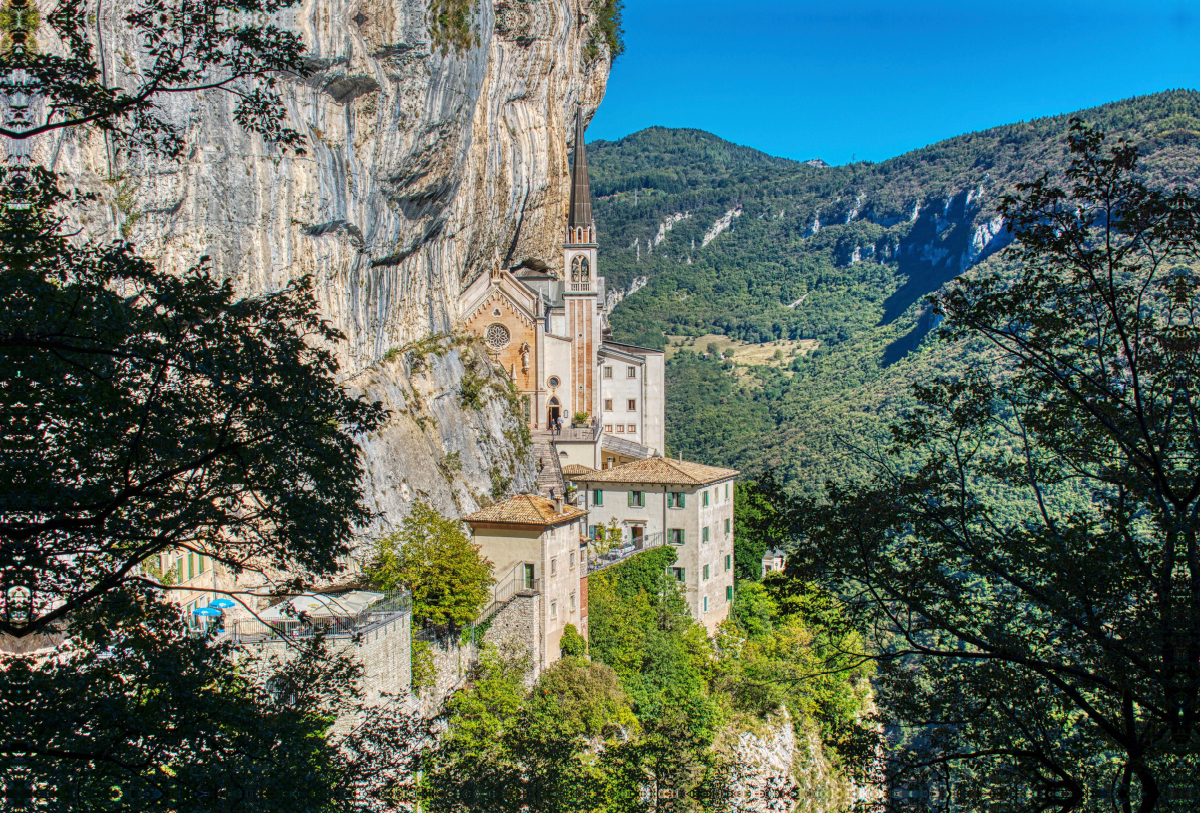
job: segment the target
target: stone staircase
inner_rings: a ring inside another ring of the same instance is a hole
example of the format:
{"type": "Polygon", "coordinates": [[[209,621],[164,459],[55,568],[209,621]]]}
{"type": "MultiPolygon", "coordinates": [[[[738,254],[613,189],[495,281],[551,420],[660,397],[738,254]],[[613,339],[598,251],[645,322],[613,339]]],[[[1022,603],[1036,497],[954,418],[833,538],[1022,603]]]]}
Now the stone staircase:
{"type": "Polygon", "coordinates": [[[565,483],[559,461],[559,456],[549,435],[539,436],[535,435],[532,446],[533,458],[536,466],[539,460],[543,463],[537,476],[539,491],[542,496],[550,497],[550,490],[554,488],[554,494],[561,498],[565,493],[565,483]]]}

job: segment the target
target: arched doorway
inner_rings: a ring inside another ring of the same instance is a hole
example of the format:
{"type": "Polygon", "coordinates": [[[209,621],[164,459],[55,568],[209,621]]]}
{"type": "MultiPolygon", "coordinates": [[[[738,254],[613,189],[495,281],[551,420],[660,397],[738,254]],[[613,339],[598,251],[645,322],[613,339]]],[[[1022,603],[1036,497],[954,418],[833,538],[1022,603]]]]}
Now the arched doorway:
{"type": "Polygon", "coordinates": [[[548,426],[553,427],[561,414],[560,401],[555,397],[551,397],[548,408],[548,426]]]}

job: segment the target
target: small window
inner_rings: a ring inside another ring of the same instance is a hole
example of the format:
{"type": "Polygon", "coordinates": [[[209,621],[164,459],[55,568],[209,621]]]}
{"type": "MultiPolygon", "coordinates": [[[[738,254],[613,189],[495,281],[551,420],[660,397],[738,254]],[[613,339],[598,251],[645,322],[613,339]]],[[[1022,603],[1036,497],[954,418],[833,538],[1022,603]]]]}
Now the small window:
{"type": "Polygon", "coordinates": [[[668,529],[668,542],[673,545],[681,546],[685,544],[685,536],[684,529],[668,529]]]}
{"type": "Polygon", "coordinates": [[[194,564],[194,554],[190,553],[187,555],[188,564],[187,568],[188,572],[188,579],[195,577],[194,564]]]}
{"type": "Polygon", "coordinates": [[[557,388],[560,384],[560,379],[555,376],[551,376],[548,380],[548,385],[552,388],[557,388]]]}
{"type": "Polygon", "coordinates": [[[672,567],[670,570],[670,574],[674,577],[676,581],[683,582],[685,579],[685,568],[676,567],[672,567]]]}
{"type": "Polygon", "coordinates": [[[710,530],[709,526],[704,526],[702,529],[702,542],[707,543],[710,539],[710,530]]]}
{"type": "Polygon", "coordinates": [[[731,601],[733,597],[733,587],[728,585],[726,587],[726,602],[731,601]]]}
{"type": "Polygon", "coordinates": [[[731,525],[731,521],[728,517],[724,521],[724,533],[727,537],[730,533],[731,525]]]}
{"type": "Polygon", "coordinates": [[[576,595],[573,591],[569,598],[569,606],[570,612],[574,613],[576,609],[576,595]]]}
{"type": "Polygon", "coordinates": [[[569,554],[569,568],[573,570],[575,567],[575,553],[573,552],[569,554]]]}
{"type": "Polygon", "coordinates": [[[703,565],[703,580],[708,580],[710,577],[710,565],[703,565]]]}
{"type": "Polygon", "coordinates": [[[731,555],[726,555],[724,559],[724,570],[728,572],[731,568],[731,555]]]}
{"type": "Polygon", "coordinates": [[[702,491],[702,504],[704,507],[708,507],[710,503],[710,495],[708,490],[702,491]]]}
{"type": "Polygon", "coordinates": [[[556,557],[552,557],[550,561],[550,571],[551,575],[556,575],[557,571],[557,561],[556,557]]]}
{"type": "Polygon", "coordinates": [[[730,498],[730,485],[727,483],[725,487],[725,499],[728,501],[730,498]]]}
{"type": "Polygon", "coordinates": [[[637,408],[636,403],[637,405],[636,399],[627,399],[627,411],[636,411],[637,408]]]}
{"type": "Polygon", "coordinates": [[[628,433],[636,433],[636,424],[629,424],[627,428],[628,433]]]}
{"type": "Polygon", "coordinates": [[[610,424],[606,424],[603,430],[607,433],[612,433],[613,431],[613,426],[610,424]]]}
{"type": "Polygon", "coordinates": [[[706,595],[703,599],[703,612],[707,613],[708,611],[708,598],[706,595]]]}
{"type": "Polygon", "coordinates": [[[593,491],[593,506],[598,507],[602,507],[604,504],[603,497],[604,493],[603,490],[597,489],[593,491]]]}
{"type": "Polygon", "coordinates": [[[557,602],[553,600],[550,604],[550,619],[557,619],[558,616],[557,611],[557,602]]]}
{"type": "Polygon", "coordinates": [[[598,525],[589,525],[589,539],[596,539],[598,536],[598,525]]]}
{"type": "Polygon", "coordinates": [[[685,494],[682,492],[668,492],[667,497],[667,504],[668,508],[685,508],[685,494]]]}
{"type": "Polygon", "coordinates": [[[627,366],[627,378],[636,378],[637,372],[637,368],[634,366],[627,366]]]}
{"type": "Polygon", "coordinates": [[[616,432],[619,433],[624,433],[625,431],[625,425],[621,424],[617,425],[616,426],[616,432]]]}
{"type": "Polygon", "coordinates": [[[604,399],[604,411],[613,411],[613,401],[610,397],[610,399],[604,399]]]}
{"type": "Polygon", "coordinates": [[[630,491],[628,498],[628,507],[645,507],[645,493],[642,491],[630,491]]]}
{"type": "Polygon", "coordinates": [[[613,378],[613,366],[605,366],[603,369],[603,377],[607,379],[613,378]]]}

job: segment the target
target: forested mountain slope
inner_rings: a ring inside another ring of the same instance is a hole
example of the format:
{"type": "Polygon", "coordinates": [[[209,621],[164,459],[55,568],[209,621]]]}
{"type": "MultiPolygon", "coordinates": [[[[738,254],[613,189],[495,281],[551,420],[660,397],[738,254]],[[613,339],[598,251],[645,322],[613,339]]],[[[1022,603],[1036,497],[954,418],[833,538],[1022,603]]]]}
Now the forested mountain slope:
{"type": "Polygon", "coordinates": [[[616,142],[599,141],[589,146],[604,273],[617,304],[611,322],[620,340],[669,350],[668,446],[675,452],[754,473],[768,466],[781,467],[792,486],[809,493],[829,477],[843,476],[862,460],[838,439],[869,446],[908,403],[910,382],[977,360],[980,348],[952,348],[925,339],[932,323],[922,298],[965,271],[995,261],[1008,240],[995,206],[1020,183],[1066,166],[1065,136],[1073,116],[1142,145],[1147,175],[1157,184],[1191,183],[1200,159],[1200,92],[1174,91],[1118,102],[1072,114],[1007,125],[961,136],[879,163],[832,167],[772,157],[696,130],[647,129],[616,142]],[[763,343],[777,343],[777,353],[752,352],[763,343]]]}

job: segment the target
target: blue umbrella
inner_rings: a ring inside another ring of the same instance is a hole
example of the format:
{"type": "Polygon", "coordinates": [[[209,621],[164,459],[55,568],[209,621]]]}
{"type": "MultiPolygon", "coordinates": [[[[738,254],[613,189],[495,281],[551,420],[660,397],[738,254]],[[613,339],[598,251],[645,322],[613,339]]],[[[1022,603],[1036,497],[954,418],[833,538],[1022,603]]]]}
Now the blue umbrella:
{"type": "Polygon", "coordinates": [[[211,607],[205,607],[201,608],[197,608],[193,610],[193,616],[214,617],[221,616],[222,614],[221,610],[211,607]]]}
{"type": "Polygon", "coordinates": [[[227,608],[231,608],[235,606],[234,602],[226,598],[218,598],[211,602],[209,606],[212,607],[216,607],[224,609],[227,608]]]}

